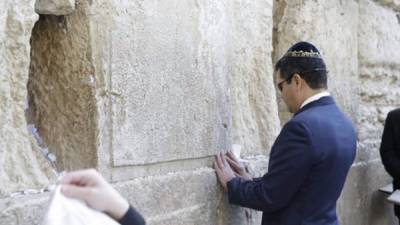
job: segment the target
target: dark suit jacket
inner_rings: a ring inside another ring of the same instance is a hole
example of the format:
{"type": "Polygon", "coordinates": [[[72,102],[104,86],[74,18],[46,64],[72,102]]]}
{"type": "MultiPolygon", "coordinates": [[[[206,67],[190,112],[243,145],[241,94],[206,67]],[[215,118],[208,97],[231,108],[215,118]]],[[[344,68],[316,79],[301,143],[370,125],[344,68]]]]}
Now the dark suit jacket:
{"type": "MultiPolygon", "coordinates": [[[[381,158],[383,163],[386,170],[393,178],[393,183],[394,189],[400,189],[400,109],[396,109],[388,113],[385,124],[382,139],[380,150],[381,158]]],[[[396,205],[395,210],[397,216],[400,216],[400,207],[396,205]]]]}
{"type": "Polygon", "coordinates": [[[130,207],[121,220],[117,221],[122,225],[145,225],[145,221],[143,217],[132,207],[130,207]]]}
{"type": "Polygon", "coordinates": [[[338,224],[336,212],[336,203],[342,190],[348,171],[354,160],[356,151],[356,137],[355,130],[351,122],[336,105],[332,97],[327,96],[308,104],[299,110],[289,122],[284,125],[272,148],[269,162],[268,171],[262,178],[256,178],[252,181],[246,181],[239,178],[235,178],[228,182],[229,203],[263,211],[262,225],[333,225],[338,224]]]}

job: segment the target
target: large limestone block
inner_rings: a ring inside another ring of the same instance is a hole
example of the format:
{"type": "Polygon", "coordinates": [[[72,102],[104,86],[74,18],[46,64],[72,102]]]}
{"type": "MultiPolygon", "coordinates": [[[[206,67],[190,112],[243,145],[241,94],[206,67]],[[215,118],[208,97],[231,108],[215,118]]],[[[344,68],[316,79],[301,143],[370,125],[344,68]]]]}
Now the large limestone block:
{"type": "Polygon", "coordinates": [[[50,196],[48,192],[44,194],[22,196],[4,199],[0,199],[0,225],[38,225],[42,224],[46,211],[48,207],[50,196]]]}
{"type": "Polygon", "coordinates": [[[31,30],[37,18],[33,7],[34,1],[28,0],[7,1],[1,0],[0,5],[0,74],[1,79],[0,84],[0,197],[15,191],[19,191],[26,188],[39,188],[45,186],[49,181],[48,179],[51,175],[50,166],[45,162],[44,158],[39,151],[35,152],[37,146],[28,133],[27,124],[24,113],[26,105],[27,92],[26,87],[28,79],[28,72],[30,56],[30,49],[29,40],[31,36],[31,30]]]}
{"type": "Polygon", "coordinates": [[[75,0],[36,0],[35,7],[35,11],[39,14],[62,15],[67,15],[71,13],[75,10],[75,0]]]}
{"type": "Polygon", "coordinates": [[[360,80],[360,95],[363,103],[360,107],[359,132],[359,138],[364,141],[360,145],[360,149],[364,159],[368,159],[368,155],[372,159],[380,157],[377,151],[379,149],[384,122],[388,111],[396,107],[400,107],[399,99],[400,95],[399,85],[400,81],[400,63],[398,59],[400,54],[397,50],[400,46],[400,30],[398,16],[394,11],[374,1],[360,1],[359,8],[360,21],[364,21],[360,24],[358,32],[359,46],[360,80]]]}
{"type": "Polygon", "coordinates": [[[160,1],[156,0],[144,1],[131,1],[125,0],[116,4],[114,13],[115,26],[111,33],[112,49],[110,61],[112,69],[111,79],[112,103],[112,161],[115,166],[137,165],[209,156],[229,146],[229,132],[231,125],[230,106],[227,93],[228,89],[228,62],[226,41],[228,34],[226,1],[182,1],[178,0],[160,1]]]}
{"type": "Polygon", "coordinates": [[[32,58],[28,88],[29,92],[29,105],[33,118],[31,122],[37,125],[39,133],[50,150],[56,154],[59,170],[70,170],[97,166],[97,109],[95,96],[97,80],[92,59],[92,45],[88,14],[88,3],[83,0],[74,13],[67,16],[60,17],[49,15],[42,15],[32,31],[32,58]]]}
{"type": "MultiPolygon", "coordinates": [[[[362,94],[363,105],[359,106],[360,110],[360,116],[358,125],[359,129],[358,136],[361,141],[360,145],[368,145],[372,153],[379,154],[373,149],[378,149],[381,141],[381,137],[383,132],[384,124],[387,114],[390,110],[394,108],[393,106],[387,107],[375,99],[370,99],[366,100],[362,94]]],[[[364,89],[365,87],[365,80],[360,83],[362,84],[361,88],[364,89]]],[[[374,88],[379,88],[371,86],[369,90],[370,92],[374,90],[374,88]]],[[[388,97],[386,94],[386,97],[382,97],[382,99],[387,99],[388,97]]]]}
{"type": "Polygon", "coordinates": [[[187,218],[192,220],[187,224],[195,224],[195,221],[200,221],[204,220],[206,224],[212,224],[216,221],[218,201],[222,196],[213,170],[204,168],[195,171],[179,172],[155,176],[151,176],[134,180],[115,184],[116,189],[125,196],[129,201],[133,205],[140,211],[151,224],[164,224],[163,220],[172,220],[177,221],[180,216],[187,217],[184,215],[196,215],[205,210],[206,212],[202,218],[187,218]]]}
{"type": "Polygon", "coordinates": [[[361,65],[360,72],[360,96],[362,101],[366,103],[366,107],[376,106],[380,106],[377,119],[380,121],[385,118],[384,117],[388,107],[393,106],[395,107],[400,105],[399,104],[400,91],[397,87],[400,82],[400,65],[398,68],[387,65],[383,65],[369,66],[361,65]]]}
{"type": "Polygon", "coordinates": [[[337,206],[340,220],[342,225],[352,225],[359,224],[372,225],[395,224],[396,219],[395,219],[393,211],[393,205],[385,201],[386,195],[378,191],[378,189],[391,182],[391,180],[387,175],[379,159],[377,160],[372,160],[368,162],[361,162],[353,165],[349,173],[344,189],[337,206]]]}
{"type": "MultiPolygon", "coordinates": [[[[202,168],[197,170],[172,173],[164,175],[151,176],[130,181],[115,184],[116,189],[125,196],[145,217],[149,224],[180,224],[184,225],[207,224],[222,225],[229,224],[234,225],[245,224],[260,224],[261,218],[261,214],[255,211],[234,206],[230,206],[225,192],[221,192],[221,188],[217,181],[214,170],[207,168],[202,168]]],[[[252,161],[255,167],[262,167],[258,164],[265,161],[262,160],[258,161],[252,161]]]]}
{"type": "MultiPolygon", "coordinates": [[[[127,181],[111,183],[133,206],[134,206],[144,215],[149,225],[165,224],[192,225],[190,224],[239,225],[244,224],[255,225],[260,224],[261,218],[261,212],[229,205],[226,193],[222,192],[221,187],[217,181],[216,175],[214,170],[210,168],[202,168],[198,169],[182,171],[133,179],[127,181]]],[[[29,195],[0,199],[0,225],[39,225],[42,221],[49,203],[51,194],[45,193],[43,194],[29,195]]],[[[267,168],[267,158],[263,156],[245,158],[244,163],[248,167],[251,174],[255,177],[263,176],[267,168]]]]}
{"type": "Polygon", "coordinates": [[[232,74],[230,80],[230,94],[232,97],[232,127],[233,143],[241,146],[243,155],[267,154],[280,128],[273,76],[273,68],[271,60],[272,46],[272,29],[273,25],[272,16],[272,0],[236,0],[230,2],[232,10],[231,19],[232,17],[232,74]]]}
{"type": "Polygon", "coordinates": [[[360,76],[362,84],[361,89],[361,97],[363,101],[370,105],[378,106],[381,112],[386,112],[384,106],[400,106],[398,100],[400,96],[400,90],[398,90],[398,85],[400,81],[400,60],[399,62],[400,52],[396,49],[400,48],[400,30],[398,14],[392,10],[382,6],[373,1],[360,1],[360,20],[364,21],[363,25],[359,27],[358,35],[359,39],[360,76]]]}
{"type": "Polygon", "coordinates": [[[398,69],[400,66],[400,53],[398,50],[400,46],[400,33],[399,18],[395,11],[382,6],[371,0],[360,1],[359,11],[360,21],[364,21],[359,27],[358,35],[359,39],[359,56],[360,64],[367,66],[386,66],[384,65],[395,67],[398,69]]]}
{"type": "MultiPolygon", "coordinates": [[[[358,25],[358,5],[356,0],[342,1],[318,0],[292,1],[284,0],[282,1],[274,1],[274,53],[273,58],[275,63],[280,58],[291,45],[299,41],[308,41],[316,45],[323,55],[329,71],[328,78],[328,84],[329,88],[339,104],[355,121],[357,117],[358,93],[357,87],[358,71],[358,61],[357,57],[358,51],[357,33],[358,25]]],[[[287,114],[283,113],[283,117],[287,119],[291,116],[287,114]]],[[[281,107],[281,112],[286,112],[285,108],[281,107]]]]}

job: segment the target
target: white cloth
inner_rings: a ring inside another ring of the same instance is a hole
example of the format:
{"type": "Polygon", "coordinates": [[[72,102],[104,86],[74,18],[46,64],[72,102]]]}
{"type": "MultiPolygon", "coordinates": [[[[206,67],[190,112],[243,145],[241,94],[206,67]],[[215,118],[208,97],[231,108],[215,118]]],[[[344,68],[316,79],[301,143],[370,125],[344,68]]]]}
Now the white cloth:
{"type": "Polygon", "coordinates": [[[307,99],[301,104],[300,109],[304,107],[306,105],[314,101],[316,101],[323,97],[330,96],[330,93],[326,91],[322,91],[324,92],[321,92],[312,96],[307,99]]]}
{"type": "Polygon", "coordinates": [[[387,199],[388,201],[393,203],[397,205],[400,205],[400,190],[395,190],[387,199]]]}
{"type": "Polygon", "coordinates": [[[58,186],[55,191],[48,210],[43,223],[45,225],[120,225],[117,222],[105,214],[101,212],[88,207],[85,203],[79,200],[65,197],[60,191],[60,186],[58,186]]]}

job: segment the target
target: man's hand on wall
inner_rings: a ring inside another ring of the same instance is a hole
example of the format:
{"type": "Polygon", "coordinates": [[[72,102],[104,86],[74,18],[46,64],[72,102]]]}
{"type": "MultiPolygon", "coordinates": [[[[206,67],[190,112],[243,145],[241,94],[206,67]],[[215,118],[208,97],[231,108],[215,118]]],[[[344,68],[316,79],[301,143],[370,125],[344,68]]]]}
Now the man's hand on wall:
{"type": "Polygon", "coordinates": [[[227,161],[225,156],[222,152],[216,155],[216,159],[214,163],[215,171],[216,169],[217,176],[224,190],[227,191],[227,182],[228,182],[235,177],[234,172],[227,161]]]}
{"type": "Polygon", "coordinates": [[[226,160],[229,164],[233,170],[236,176],[246,180],[252,180],[252,177],[247,173],[245,168],[239,161],[233,153],[232,151],[228,151],[228,152],[226,155],[226,160]]]}

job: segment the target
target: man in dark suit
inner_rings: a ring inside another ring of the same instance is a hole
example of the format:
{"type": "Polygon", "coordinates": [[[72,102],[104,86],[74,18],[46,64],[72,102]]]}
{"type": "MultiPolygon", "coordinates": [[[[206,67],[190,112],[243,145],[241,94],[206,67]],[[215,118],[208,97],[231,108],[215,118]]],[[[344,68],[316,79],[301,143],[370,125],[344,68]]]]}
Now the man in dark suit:
{"type": "MultiPolygon", "coordinates": [[[[393,186],[394,190],[400,189],[400,108],[388,113],[385,123],[380,149],[380,153],[383,164],[386,170],[393,178],[393,186]]],[[[400,206],[395,205],[395,212],[396,216],[400,219],[400,206]]]]}
{"type": "Polygon", "coordinates": [[[271,150],[268,171],[263,177],[250,179],[246,175],[244,170],[231,153],[217,155],[215,165],[218,178],[224,188],[228,193],[229,203],[263,211],[262,225],[334,225],[339,224],[336,212],[336,202],[340,195],[348,172],[354,160],[356,151],[356,137],[355,130],[350,120],[339,108],[327,90],[327,72],[325,64],[317,48],[306,42],[300,42],[291,47],[275,66],[277,85],[288,108],[294,115],[292,119],[284,125],[271,150]]]}

